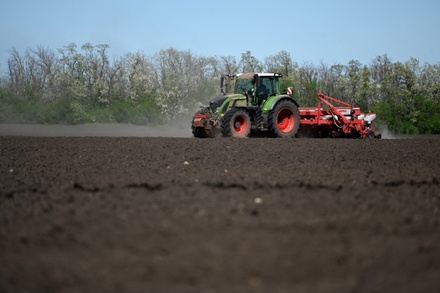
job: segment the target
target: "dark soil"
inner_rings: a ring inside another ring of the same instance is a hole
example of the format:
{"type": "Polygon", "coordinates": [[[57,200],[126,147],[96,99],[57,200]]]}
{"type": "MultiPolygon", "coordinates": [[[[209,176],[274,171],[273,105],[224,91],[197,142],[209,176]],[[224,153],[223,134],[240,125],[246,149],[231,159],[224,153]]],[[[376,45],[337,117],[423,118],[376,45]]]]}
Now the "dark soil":
{"type": "Polygon", "coordinates": [[[440,292],[440,136],[430,136],[407,139],[358,140],[350,139],[207,139],[151,137],[29,137],[0,136],[0,292],[264,292],[440,292]]]}

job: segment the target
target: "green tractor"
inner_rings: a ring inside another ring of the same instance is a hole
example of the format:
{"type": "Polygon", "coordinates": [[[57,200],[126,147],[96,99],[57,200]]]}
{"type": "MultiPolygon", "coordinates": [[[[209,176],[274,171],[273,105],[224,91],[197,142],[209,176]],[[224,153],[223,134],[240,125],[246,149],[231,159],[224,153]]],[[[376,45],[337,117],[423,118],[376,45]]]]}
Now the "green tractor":
{"type": "Polygon", "coordinates": [[[299,105],[292,96],[292,88],[287,88],[285,92],[280,92],[280,82],[281,74],[275,73],[243,73],[235,75],[223,75],[221,78],[221,87],[222,95],[210,101],[209,106],[204,106],[193,116],[192,123],[192,133],[196,138],[230,137],[269,136],[274,137],[287,138],[294,137],[298,131],[300,122],[299,105]],[[230,91],[233,85],[233,92],[230,91]]]}

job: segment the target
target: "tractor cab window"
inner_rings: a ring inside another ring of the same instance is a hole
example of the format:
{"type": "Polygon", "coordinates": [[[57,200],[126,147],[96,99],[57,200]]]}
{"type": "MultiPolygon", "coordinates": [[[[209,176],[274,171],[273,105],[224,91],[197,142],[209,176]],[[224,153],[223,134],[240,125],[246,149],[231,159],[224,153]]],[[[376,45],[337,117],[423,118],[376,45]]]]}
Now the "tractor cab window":
{"type": "Polygon", "coordinates": [[[279,86],[279,82],[278,78],[270,77],[262,77],[260,80],[260,84],[261,90],[257,89],[257,94],[263,97],[265,96],[266,97],[271,96],[277,93],[278,91],[279,86]]]}
{"type": "Polygon", "coordinates": [[[235,93],[240,93],[240,94],[244,92],[248,93],[254,86],[255,82],[253,79],[237,79],[235,85],[235,93]]]}
{"type": "Polygon", "coordinates": [[[271,80],[268,78],[261,78],[260,80],[260,84],[257,88],[256,92],[259,97],[265,97],[269,96],[273,92],[271,80]]]}

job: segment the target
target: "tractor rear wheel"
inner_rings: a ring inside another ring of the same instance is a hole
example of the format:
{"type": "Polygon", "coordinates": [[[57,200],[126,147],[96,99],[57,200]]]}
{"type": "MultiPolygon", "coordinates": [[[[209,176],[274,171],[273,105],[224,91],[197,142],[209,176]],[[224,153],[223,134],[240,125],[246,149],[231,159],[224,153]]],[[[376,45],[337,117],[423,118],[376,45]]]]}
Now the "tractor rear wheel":
{"type": "Polygon", "coordinates": [[[287,138],[291,138],[295,136],[298,131],[299,126],[300,122],[300,117],[298,108],[294,102],[287,100],[283,100],[276,104],[274,108],[269,112],[268,119],[268,128],[270,133],[275,137],[287,138]]]}
{"type": "Polygon", "coordinates": [[[228,137],[236,137],[241,138],[248,137],[251,129],[251,119],[249,113],[246,111],[238,108],[234,108],[227,112],[223,118],[221,128],[223,136],[228,137]]]}

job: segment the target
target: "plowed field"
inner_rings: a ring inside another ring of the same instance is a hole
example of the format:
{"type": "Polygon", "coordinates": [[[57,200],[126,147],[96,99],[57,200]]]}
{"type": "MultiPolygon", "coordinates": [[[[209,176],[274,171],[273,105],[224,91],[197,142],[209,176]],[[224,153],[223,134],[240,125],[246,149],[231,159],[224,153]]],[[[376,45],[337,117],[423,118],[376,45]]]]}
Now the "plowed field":
{"type": "Polygon", "coordinates": [[[90,137],[2,136],[0,140],[1,189],[0,194],[0,292],[26,292],[406,292],[440,292],[440,136],[428,136],[409,139],[358,140],[352,139],[205,139],[166,137],[90,137]]]}

